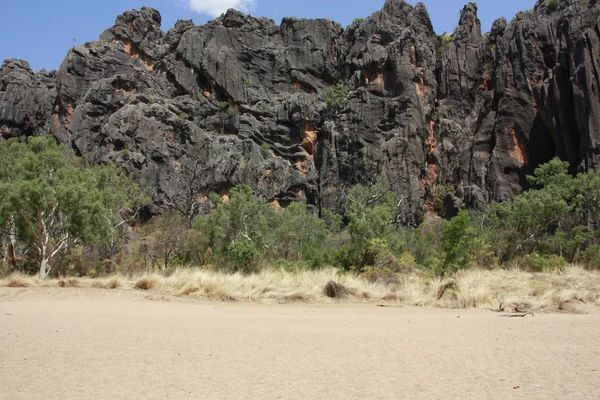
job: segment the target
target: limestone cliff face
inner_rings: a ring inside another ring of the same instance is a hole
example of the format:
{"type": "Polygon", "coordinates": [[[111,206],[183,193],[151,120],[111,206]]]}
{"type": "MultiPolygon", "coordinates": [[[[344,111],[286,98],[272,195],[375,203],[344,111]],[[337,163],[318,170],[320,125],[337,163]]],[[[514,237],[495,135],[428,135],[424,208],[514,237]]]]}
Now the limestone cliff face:
{"type": "Polygon", "coordinates": [[[152,186],[156,209],[183,201],[194,185],[196,195],[213,191],[224,193],[235,184],[246,183],[266,200],[284,206],[291,201],[303,201],[317,209],[340,209],[344,192],[357,183],[368,184],[385,172],[393,190],[403,197],[402,221],[414,226],[433,211],[433,201],[443,187],[452,189],[446,200],[446,214],[451,216],[459,207],[483,209],[493,200],[508,200],[524,190],[524,177],[538,165],[556,156],[571,163],[572,171],[600,166],[600,105],[599,94],[600,48],[600,6],[596,0],[562,0],[556,8],[541,0],[532,11],[520,13],[511,23],[498,19],[489,34],[482,34],[475,3],[466,4],[453,37],[438,38],[423,4],[412,6],[402,0],[387,0],[382,10],[348,29],[328,20],[284,19],[279,27],[272,20],[253,18],[232,10],[201,27],[183,20],[165,34],[160,28],[161,14],[150,8],[125,13],[95,42],[72,48],[58,71],[33,73],[25,61],[6,60],[0,70],[0,136],[7,137],[50,134],[96,163],[113,161],[127,169],[137,179],[152,186]],[[337,107],[326,107],[323,93],[337,81],[348,85],[351,94],[337,107]]]}

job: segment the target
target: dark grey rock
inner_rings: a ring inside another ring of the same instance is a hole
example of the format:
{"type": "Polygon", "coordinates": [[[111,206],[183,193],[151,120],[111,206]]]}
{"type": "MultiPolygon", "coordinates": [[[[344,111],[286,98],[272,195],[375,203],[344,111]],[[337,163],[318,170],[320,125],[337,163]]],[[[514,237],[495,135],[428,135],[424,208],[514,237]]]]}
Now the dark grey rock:
{"type": "Polygon", "coordinates": [[[554,9],[545,0],[508,22],[499,18],[489,34],[482,34],[475,3],[466,4],[450,43],[442,47],[423,4],[412,6],[402,0],[387,0],[380,12],[345,29],[332,21],[285,18],[279,26],[267,18],[254,18],[232,10],[200,27],[183,20],[165,34],[160,28],[161,14],[150,8],[126,12],[95,42],[72,48],[58,71],[33,73],[25,61],[7,59],[0,69],[0,136],[7,137],[51,134],[97,163],[115,161],[142,183],[153,187],[154,211],[185,202],[193,185],[195,196],[213,191],[224,195],[234,184],[247,183],[265,200],[283,205],[299,200],[319,209],[341,210],[345,192],[355,184],[369,184],[385,172],[392,190],[402,196],[401,222],[416,226],[433,211],[433,204],[442,186],[453,188],[444,201],[447,217],[461,208],[485,209],[490,202],[513,198],[526,187],[525,175],[555,156],[569,162],[573,171],[600,166],[600,111],[598,65],[600,58],[600,5],[595,1],[564,0],[554,9]],[[328,108],[323,100],[326,89],[336,83],[346,84],[351,92],[338,107],[328,108]],[[188,181],[191,166],[195,169],[195,182],[188,181]]]}

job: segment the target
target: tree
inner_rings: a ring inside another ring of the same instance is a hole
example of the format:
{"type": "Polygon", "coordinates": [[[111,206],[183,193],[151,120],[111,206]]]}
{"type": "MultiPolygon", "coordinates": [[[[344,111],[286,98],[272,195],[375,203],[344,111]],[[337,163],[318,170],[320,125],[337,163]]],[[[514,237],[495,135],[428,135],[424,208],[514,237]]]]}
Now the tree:
{"type": "Polygon", "coordinates": [[[98,232],[98,242],[102,250],[102,254],[105,259],[111,259],[116,253],[122,244],[127,231],[128,226],[136,220],[141,209],[152,201],[148,189],[133,182],[125,171],[112,164],[96,167],[94,171],[95,178],[102,204],[105,223],[99,226],[98,229],[105,228],[98,232]]]}
{"type": "Polygon", "coordinates": [[[502,253],[500,258],[504,262],[509,261],[518,253],[526,253],[534,251],[540,243],[562,225],[570,215],[573,210],[573,181],[567,172],[567,164],[554,160],[537,168],[533,177],[529,177],[529,182],[541,188],[529,190],[516,197],[513,201],[492,204],[487,214],[487,222],[497,234],[496,241],[498,250],[502,253]]]}
{"type": "Polygon", "coordinates": [[[232,244],[240,240],[245,240],[253,243],[256,248],[263,254],[271,247],[270,238],[271,224],[274,214],[273,209],[261,200],[253,196],[251,187],[244,185],[240,185],[231,189],[228,194],[228,199],[224,201],[215,195],[210,196],[210,200],[213,205],[213,209],[207,217],[197,219],[193,228],[204,233],[209,247],[218,254],[226,256],[229,248],[232,244]]]}
{"type": "Polygon", "coordinates": [[[63,148],[57,145],[53,139],[45,137],[30,138],[28,145],[14,141],[5,145],[17,152],[20,156],[11,158],[13,163],[11,176],[5,178],[0,191],[4,200],[3,215],[5,220],[14,225],[15,236],[28,247],[36,251],[39,264],[39,275],[43,280],[51,268],[48,263],[59,254],[68,251],[69,247],[85,237],[89,237],[91,233],[91,226],[98,217],[98,209],[84,172],[73,166],[73,155],[63,148]]]}
{"type": "Polygon", "coordinates": [[[275,245],[279,255],[286,259],[294,258],[299,259],[304,258],[307,254],[323,247],[324,242],[328,235],[328,231],[325,222],[309,213],[305,204],[296,202],[291,204],[285,209],[277,214],[275,220],[275,245]]]}
{"type": "Polygon", "coordinates": [[[461,210],[456,217],[448,221],[443,221],[442,226],[442,235],[440,248],[444,255],[444,258],[439,270],[442,276],[449,272],[451,272],[468,267],[472,260],[472,248],[475,231],[471,223],[471,217],[467,211],[461,210]]]}
{"type": "Polygon", "coordinates": [[[349,220],[348,229],[355,247],[362,250],[371,239],[379,238],[383,238],[394,231],[396,222],[398,217],[398,210],[402,201],[393,193],[389,189],[389,183],[386,176],[382,174],[372,186],[355,185],[348,193],[345,199],[345,209],[349,220]]]}
{"type": "Polygon", "coordinates": [[[188,230],[192,228],[194,218],[201,213],[203,205],[208,203],[204,197],[207,186],[206,180],[208,169],[206,162],[209,159],[208,148],[198,141],[192,148],[188,156],[183,159],[177,173],[176,177],[182,190],[177,190],[169,205],[178,210],[187,220],[187,224],[188,230]]]}
{"type": "Polygon", "coordinates": [[[108,235],[110,231],[120,224],[116,215],[123,217],[127,205],[135,203],[131,201],[132,196],[138,192],[137,188],[112,166],[98,167],[86,167],[68,148],[58,145],[52,137],[34,137],[23,143],[13,139],[0,143],[0,193],[3,200],[0,206],[0,225],[8,232],[10,257],[14,259],[15,248],[19,246],[24,253],[37,260],[40,278],[45,278],[52,268],[51,263],[58,255],[67,255],[74,246],[93,242],[108,235]]]}
{"type": "Polygon", "coordinates": [[[187,232],[187,221],[175,211],[170,211],[158,216],[153,217],[141,230],[144,249],[152,261],[154,267],[167,269],[179,254],[183,247],[187,232]]]}

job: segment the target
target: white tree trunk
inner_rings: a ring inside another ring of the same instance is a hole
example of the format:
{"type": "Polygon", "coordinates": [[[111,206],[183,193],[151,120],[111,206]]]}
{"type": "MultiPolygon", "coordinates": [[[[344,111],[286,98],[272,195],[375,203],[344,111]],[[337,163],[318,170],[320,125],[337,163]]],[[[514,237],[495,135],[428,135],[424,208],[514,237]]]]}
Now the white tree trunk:
{"type": "Polygon", "coordinates": [[[46,268],[47,268],[48,261],[49,260],[44,257],[41,262],[40,264],[40,268],[39,275],[42,280],[46,278],[47,274],[46,268]]]}

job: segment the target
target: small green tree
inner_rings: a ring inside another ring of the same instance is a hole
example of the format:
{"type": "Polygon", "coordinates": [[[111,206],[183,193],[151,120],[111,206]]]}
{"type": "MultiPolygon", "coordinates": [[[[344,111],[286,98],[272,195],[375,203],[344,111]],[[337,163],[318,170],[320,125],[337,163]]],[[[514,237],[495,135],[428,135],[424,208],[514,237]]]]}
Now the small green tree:
{"type": "Polygon", "coordinates": [[[467,211],[461,210],[456,217],[448,221],[443,221],[442,226],[442,232],[440,248],[444,256],[437,272],[443,276],[451,272],[468,267],[472,261],[473,254],[472,253],[473,241],[475,234],[474,228],[472,227],[471,218],[467,211]]]}
{"type": "Polygon", "coordinates": [[[105,223],[98,226],[97,241],[104,259],[111,259],[123,245],[128,226],[137,220],[140,210],[145,206],[151,203],[151,199],[148,188],[143,187],[132,181],[125,171],[113,164],[109,164],[95,167],[93,172],[98,190],[99,199],[102,203],[105,223]]]}
{"type": "Polygon", "coordinates": [[[352,22],[352,25],[359,25],[365,22],[365,19],[360,17],[355,18],[352,22]]]}
{"type": "Polygon", "coordinates": [[[229,200],[223,201],[215,195],[211,196],[213,208],[207,217],[197,219],[193,228],[204,233],[207,240],[207,246],[217,253],[223,256],[227,255],[229,246],[239,240],[251,241],[262,254],[268,250],[271,245],[270,239],[271,223],[274,212],[272,208],[259,199],[253,196],[251,187],[244,185],[240,185],[231,189],[228,194],[229,200]]]}
{"type": "Polygon", "coordinates": [[[513,201],[492,204],[487,214],[487,222],[495,233],[496,247],[500,253],[500,257],[503,262],[510,261],[517,253],[525,254],[535,251],[542,242],[564,223],[574,209],[573,200],[574,189],[572,177],[567,173],[567,164],[555,160],[536,169],[535,176],[529,177],[529,181],[540,188],[529,190],[516,197],[513,201]]]}
{"type": "Polygon", "coordinates": [[[275,236],[274,245],[278,254],[286,259],[294,258],[299,259],[305,258],[309,254],[313,254],[318,250],[322,249],[328,234],[327,228],[324,221],[310,214],[307,209],[305,204],[296,202],[291,204],[285,209],[277,214],[274,221],[275,228],[274,231],[275,236]]]}
{"type": "Polygon", "coordinates": [[[349,220],[348,228],[355,248],[362,251],[369,241],[376,238],[384,238],[395,230],[395,224],[398,214],[398,208],[401,202],[398,196],[391,192],[389,188],[389,183],[386,176],[383,173],[372,186],[355,185],[348,193],[345,199],[345,204],[346,214],[349,220]]]}

